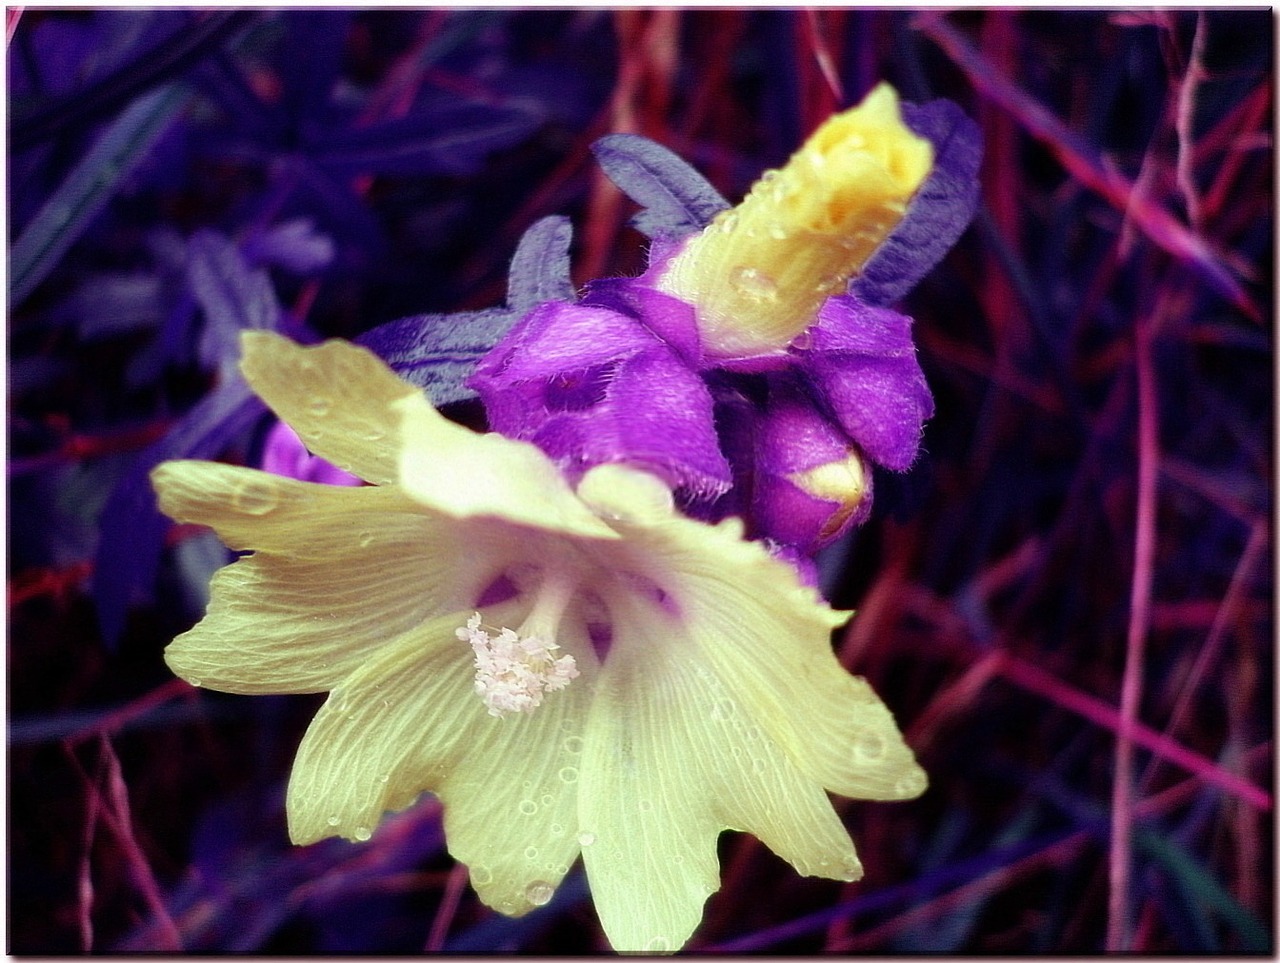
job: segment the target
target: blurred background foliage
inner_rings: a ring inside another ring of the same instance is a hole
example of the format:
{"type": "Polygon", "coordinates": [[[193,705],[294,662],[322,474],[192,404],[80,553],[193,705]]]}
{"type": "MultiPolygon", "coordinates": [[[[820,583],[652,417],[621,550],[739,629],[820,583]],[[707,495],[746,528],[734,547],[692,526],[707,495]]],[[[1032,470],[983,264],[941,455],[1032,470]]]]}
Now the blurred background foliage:
{"type": "Polygon", "coordinates": [[[641,269],[644,239],[625,223],[635,209],[593,167],[588,145],[606,132],[638,132],[677,150],[733,201],[829,114],[887,78],[910,100],[951,97],[981,124],[986,142],[982,210],[957,249],[907,299],[939,413],[926,429],[926,456],[908,475],[878,477],[876,517],[823,560],[833,601],[860,611],[836,642],[845,665],[868,678],[895,712],[931,777],[931,790],[911,804],[839,803],[868,871],[856,885],[800,878],[749,836],[722,836],[723,882],[690,949],[779,952],[1261,953],[1274,951],[1273,252],[1273,15],[1258,11],[444,10],[8,9],[9,952],[15,954],[161,950],[309,953],[455,951],[589,952],[605,949],[579,868],[545,909],[510,921],[479,905],[444,850],[434,801],[388,820],[370,843],[290,847],[283,821],[283,782],[317,697],[242,698],[195,690],[167,674],[160,650],[201,614],[209,575],[229,556],[207,532],[163,524],[138,485],[148,465],[179,453],[256,464],[269,420],[230,372],[238,329],[271,326],[299,338],[352,337],[403,315],[479,309],[501,302],[515,242],[542,215],[572,217],[574,281],[641,269]]]}

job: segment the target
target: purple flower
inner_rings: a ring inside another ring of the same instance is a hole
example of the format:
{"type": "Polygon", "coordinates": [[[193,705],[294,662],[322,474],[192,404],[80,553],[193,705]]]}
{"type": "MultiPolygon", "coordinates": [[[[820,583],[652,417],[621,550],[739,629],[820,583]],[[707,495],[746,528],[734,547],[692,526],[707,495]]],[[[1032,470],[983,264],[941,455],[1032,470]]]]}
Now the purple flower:
{"type": "MultiPolygon", "coordinates": [[[[478,392],[497,432],[536,443],[573,476],[605,462],[635,463],[665,478],[695,515],[744,514],[753,534],[810,553],[865,519],[871,507],[871,464],[902,472],[914,462],[933,403],[911,340],[912,319],[887,307],[883,297],[900,297],[935,263],[966,226],[976,205],[977,129],[949,103],[900,110],[894,90],[881,84],[862,104],[827,121],[781,170],[767,172],[738,207],[722,211],[699,233],[688,233],[688,223],[713,212],[715,204],[675,206],[674,231],[657,234],[644,275],[590,282],[579,301],[547,301],[526,314],[479,364],[468,384],[478,392]]],[[[605,150],[601,163],[638,177],[605,150]]],[[[671,195],[690,194],[687,178],[671,195]]]]}
{"type": "Polygon", "coordinates": [[[295,431],[283,421],[277,421],[268,433],[262,452],[261,466],[264,471],[281,476],[305,481],[338,486],[359,486],[364,483],[355,476],[337,467],[323,458],[309,452],[295,431]]]}

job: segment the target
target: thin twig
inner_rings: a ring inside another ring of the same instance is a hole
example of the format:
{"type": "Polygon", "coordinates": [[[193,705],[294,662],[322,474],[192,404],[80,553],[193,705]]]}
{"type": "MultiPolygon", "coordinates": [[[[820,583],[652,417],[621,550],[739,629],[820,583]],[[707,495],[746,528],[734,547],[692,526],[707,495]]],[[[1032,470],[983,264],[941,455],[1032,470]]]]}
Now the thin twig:
{"type": "Polygon", "coordinates": [[[1135,333],[1135,357],[1138,399],[1138,465],[1135,546],[1125,664],[1122,678],[1111,814],[1111,844],[1109,866],[1108,922],[1105,948],[1110,952],[1129,951],[1131,935],[1129,887],[1131,870],[1133,811],[1133,732],[1140,708],[1144,677],[1145,647],[1149,626],[1155,558],[1156,508],[1159,455],[1157,401],[1151,354],[1151,319],[1139,318],[1135,333]]]}

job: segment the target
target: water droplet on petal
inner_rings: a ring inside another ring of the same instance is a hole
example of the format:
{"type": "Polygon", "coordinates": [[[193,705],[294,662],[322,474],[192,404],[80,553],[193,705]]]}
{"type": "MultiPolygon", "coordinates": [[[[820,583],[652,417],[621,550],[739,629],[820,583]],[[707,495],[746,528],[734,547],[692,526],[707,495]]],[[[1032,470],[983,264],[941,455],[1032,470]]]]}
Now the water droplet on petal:
{"type": "Polygon", "coordinates": [[[528,901],[535,906],[544,906],[549,902],[554,894],[554,887],[548,882],[537,880],[526,886],[525,895],[528,901]]]}
{"type": "Polygon", "coordinates": [[[361,547],[366,548],[372,545],[375,540],[373,533],[369,531],[362,531],[358,536],[358,542],[361,547]]]}
{"type": "Polygon", "coordinates": [[[328,816],[326,821],[327,825],[331,827],[336,827],[339,823],[339,818],[336,814],[328,816]]]}
{"type": "Polygon", "coordinates": [[[778,285],[772,277],[753,267],[739,267],[730,274],[731,280],[741,293],[757,302],[769,302],[776,301],[778,296],[778,285]]]}
{"type": "Polygon", "coordinates": [[[372,835],[372,832],[370,828],[362,825],[356,827],[353,833],[353,837],[358,841],[366,841],[370,839],[372,835]]]}
{"type": "Polygon", "coordinates": [[[550,806],[554,802],[554,798],[550,793],[541,795],[541,803],[543,807],[550,806]]]}
{"type": "Polygon", "coordinates": [[[243,482],[232,494],[233,507],[238,511],[247,514],[257,516],[265,515],[277,507],[280,499],[274,485],[255,480],[243,482]]]}
{"type": "Polygon", "coordinates": [[[202,681],[197,678],[188,678],[187,680],[190,685],[194,687],[202,687],[202,681]]]}
{"type": "Polygon", "coordinates": [[[525,849],[525,858],[532,860],[537,858],[539,851],[536,847],[529,847],[525,849]]]}
{"type": "Polygon", "coordinates": [[[656,936],[649,940],[645,947],[646,951],[655,952],[667,952],[672,948],[668,938],[661,936],[656,936]]]}
{"type": "Polygon", "coordinates": [[[552,823],[549,827],[550,834],[557,837],[564,834],[564,828],[562,824],[558,823],[552,823]]]}
{"type": "Polygon", "coordinates": [[[855,755],[861,759],[869,761],[876,760],[883,756],[886,748],[884,736],[877,732],[871,731],[860,733],[856,739],[853,747],[855,755]]]}
{"type": "Polygon", "coordinates": [[[310,413],[315,416],[320,417],[324,416],[330,411],[332,404],[330,399],[321,395],[315,395],[310,398],[307,406],[310,413]]]}
{"type": "Polygon", "coordinates": [[[473,884],[482,886],[487,884],[492,881],[493,877],[491,869],[485,865],[475,865],[470,871],[473,884]]]}
{"type": "Polygon", "coordinates": [[[579,834],[578,839],[580,846],[587,847],[593,845],[596,840],[596,834],[589,832],[584,832],[579,834]]]}
{"type": "Polygon", "coordinates": [[[752,760],[752,772],[758,775],[763,774],[766,770],[766,764],[764,760],[757,757],[752,760]]]}
{"type": "Polygon", "coordinates": [[[537,805],[532,799],[525,799],[520,802],[518,807],[520,812],[524,815],[529,816],[534,815],[537,811],[537,805]]]}
{"type": "Polygon", "coordinates": [[[560,770],[559,776],[562,781],[567,784],[571,784],[577,781],[579,773],[577,767],[567,766],[560,770]]]}
{"type": "Polygon", "coordinates": [[[645,812],[651,811],[653,808],[653,802],[649,799],[641,799],[638,804],[640,811],[645,812]]]}
{"type": "Polygon", "coordinates": [[[564,740],[563,746],[566,752],[573,754],[580,754],[583,748],[583,741],[580,737],[572,736],[564,740]]]}

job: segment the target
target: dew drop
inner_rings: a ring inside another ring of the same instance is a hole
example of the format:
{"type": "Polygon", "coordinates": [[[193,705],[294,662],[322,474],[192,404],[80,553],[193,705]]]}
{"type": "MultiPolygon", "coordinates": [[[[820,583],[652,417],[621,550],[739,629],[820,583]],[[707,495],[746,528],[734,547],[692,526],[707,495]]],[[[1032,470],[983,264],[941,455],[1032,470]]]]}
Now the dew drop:
{"type": "Polygon", "coordinates": [[[580,737],[572,736],[564,740],[563,746],[566,752],[573,754],[580,754],[583,748],[583,741],[580,737]]]}
{"type": "Polygon", "coordinates": [[[884,754],[886,747],[884,737],[878,732],[865,732],[860,734],[853,744],[854,754],[860,759],[870,761],[880,759],[884,754]]]}
{"type": "Polygon", "coordinates": [[[539,851],[536,847],[531,847],[526,848],[524,855],[527,859],[532,860],[537,858],[539,851]]]}
{"type": "Polygon", "coordinates": [[[596,834],[589,832],[584,832],[579,834],[578,838],[579,846],[586,847],[593,845],[596,840],[596,834]]]}
{"type": "Polygon", "coordinates": [[[477,865],[471,868],[471,876],[473,884],[482,886],[487,884],[492,881],[493,877],[491,869],[485,865],[477,865]]]}
{"type": "Polygon", "coordinates": [[[564,835],[564,828],[562,824],[558,823],[552,823],[549,827],[549,831],[552,836],[558,837],[564,835]]]}
{"type": "Polygon", "coordinates": [[[763,774],[766,770],[766,765],[764,760],[757,757],[752,760],[752,772],[758,775],[763,774]]]}
{"type": "Polygon", "coordinates": [[[374,427],[366,431],[363,436],[363,439],[368,442],[376,442],[382,440],[386,437],[386,433],[382,428],[374,427]]]}
{"type": "Polygon", "coordinates": [[[538,808],[536,803],[530,799],[526,799],[521,801],[518,808],[523,815],[530,816],[535,814],[538,808]]]}
{"type": "Polygon", "coordinates": [[[810,349],[812,345],[812,336],[810,332],[806,330],[795,337],[789,345],[793,348],[800,351],[806,351],[810,349]]]}
{"type": "Polygon", "coordinates": [[[546,807],[552,805],[554,798],[550,793],[541,795],[541,802],[542,806],[546,807]]]}
{"type": "Polygon", "coordinates": [[[373,533],[369,531],[362,531],[358,536],[358,542],[360,547],[366,548],[373,544],[375,537],[373,533]]]}
{"type": "Polygon", "coordinates": [[[548,882],[537,880],[529,884],[524,892],[528,901],[535,906],[544,906],[549,902],[554,894],[554,887],[548,882]]]}
{"type": "Polygon", "coordinates": [[[726,234],[732,232],[737,223],[738,219],[736,212],[730,210],[717,219],[720,231],[726,234]]]}
{"type": "Polygon", "coordinates": [[[744,733],[746,738],[753,741],[759,739],[761,735],[761,731],[758,726],[753,725],[747,728],[744,733]]]}
{"type": "Polygon", "coordinates": [[[310,413],[315,416],[320,417],[324,416],[331,410],[332,404],[330,399],[321,395],[315,395],[310,398],[307,406],[310,413]]]}
{"type": "Polygon", "coordinates": [[[361,825],[356,827],[353,833],[354,838],[358,841],[366,841],[370,839],[372,835],[372,832],[369,827],[361,825]]]}
{"type": "Polygon", "coordinates": [[[390,776],[389,773],[384,773],[379,776],[379,782],[386,785],[389,781],[390,776]]]}
{"type": "Polygon", "coordinates": [[[712,719],[720,721],[725,721],[731,718],[735,714],[736,708],[735,703],[731,700],[725,699],[719,701],[713,706],[710,714],[712,719]]]}
{"type": "Polygon", "coordinates": [[[639,811],[646,812],[653,810],[653,802],[649,799],[641,799],[639,802],[639,811]]]}
{"type": "Polygon", "coordinates": [[[577,767],[567,766],[559,770],[559,776],[562,781],[567,784],[571,784],[577,781],[579,773],[577,767]]]}
{"type": "Polygon", "coordinates": [[[194,687],[202,687],[202,681],[197,678],[188,678],[187,680],[190,685],[194,687]]]}
{"type": "Polygon", "coordinates": [[[776,301],[778,296],[778,287],[773,278],[757,269],[752,267],[740,267],[731,272],[730,278],[741,293],[757,302],[769,302],[776,301]]]}
{"type": "Polygon", "coordinates": [[[279,502],[279,496],[272,485],[256,481],[249,481],[240,485],[233,493],[232,498],[233,506],[236,510],[250,515],[259,516],[264,515],[276,508],[279,502]]]}
{"type": "Polygon", "coordinates": [[[331,827],[336,827],[339,823],[339,818],[336,814],[328,816],[326,821],[327,825],[331,827]]]}
{"type": "Polygon", "coordinates": [[[655,952],[668,952],[671,947],[669,939],[662,936],[656,936],[649,940],[645,947],[646,951],[655,952]]]}

